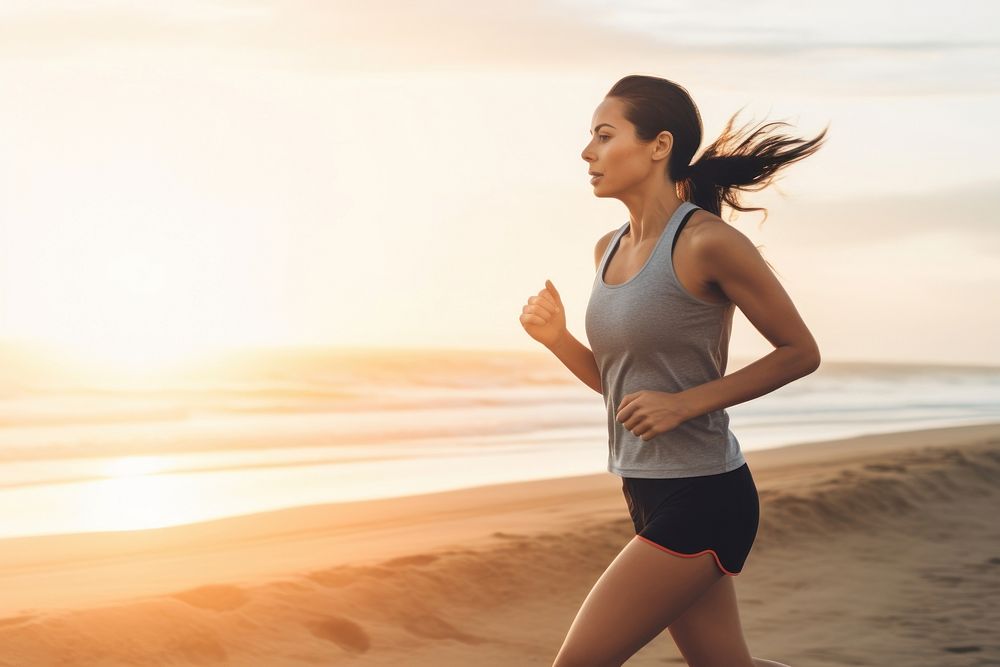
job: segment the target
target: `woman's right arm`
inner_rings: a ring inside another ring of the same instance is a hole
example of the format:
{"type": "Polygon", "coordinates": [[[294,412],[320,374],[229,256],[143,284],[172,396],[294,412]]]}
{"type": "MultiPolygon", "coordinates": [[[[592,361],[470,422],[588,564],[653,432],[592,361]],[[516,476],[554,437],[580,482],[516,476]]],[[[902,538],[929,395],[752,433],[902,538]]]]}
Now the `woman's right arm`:
{"type": "Polygon", "coordinates": [[[555,344],[546,347],[575,375],[585,384],[603,395],[600,373],[593,352],[574,337],[568,330],[564,330],[563,334],[555,344]]]}
{"type": "MultiPolygon", "coordinates": [[[[563,306],[560,295],[553,284],[547,280],[545,288],[536,296],[529,298],[529,303],[523,309],[521,320],[522,325],[531,336],[543,344],[577,377],[586,385],[603,395],[600,372],[593,352],[573,336],[566,327],[563,306]]],[[[595,265],[599,267],[601,258],[615,231],[611,231],[601,238],[595,248],[595,265]]]]}

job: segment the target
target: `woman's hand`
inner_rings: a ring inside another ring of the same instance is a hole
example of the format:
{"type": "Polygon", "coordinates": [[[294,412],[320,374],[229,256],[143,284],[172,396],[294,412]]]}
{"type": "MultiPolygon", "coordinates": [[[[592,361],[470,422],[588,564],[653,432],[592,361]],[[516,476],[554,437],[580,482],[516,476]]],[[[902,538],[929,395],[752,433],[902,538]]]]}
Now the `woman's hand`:
{"type": "Polygon", "coordinates": [[[656,436],[671,430],[691,417],[685,402],[679,393],[672,393],[646,390],[625,394],[618,408],[616,419],[635,435],[640,436],[643,441],[647,441],[656,436]]]}
{"type": "Polygon", "coordinates": [[[552,347],[563,335],[566,331],[566,322],[561,297],[551,281],[546,280],[546,287],[539,291],[538,295],[529,298],[527,304],[523,306],[520,322],[527,333],[533,338],[548,347],[552,347]]]}

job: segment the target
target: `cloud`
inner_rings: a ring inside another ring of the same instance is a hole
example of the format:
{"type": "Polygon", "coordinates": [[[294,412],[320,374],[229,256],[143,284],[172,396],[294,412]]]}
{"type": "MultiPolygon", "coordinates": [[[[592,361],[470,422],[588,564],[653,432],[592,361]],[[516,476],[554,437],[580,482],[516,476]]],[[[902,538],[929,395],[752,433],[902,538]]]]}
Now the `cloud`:
{"type": "Polygon", "coordinates": [[[674,79],[697,80],[701,85],[754,90],[765,80],[773,88],[825,94],[865,93],[896,94],[1000,90],[1000,47],[996,39],[966,29],[935,34],[913,20],[894,32],[874,30],[891,16],[882,12],[861,26],[844,25],[843,10],[827,9],[832,26],[815,26],[810,16],[775,0],[758,12],[727,3],[692,9],[686,5],[655,7],[641,3],[545,2],[522,0],[485,4],[454,0],[420,3],[391,0],[364,3],[333,0],[326,2],[178,2],[140,5],[105,1],[81,10],[78,3],[8,4],[0,25],[0,55],[9,60],[72,59],[78,63],[140,67],[149,60],[198,67],[261,66],[336,74],[390,71],[539,71],[607,77],[609,72],[664,71],[674,79]]]}

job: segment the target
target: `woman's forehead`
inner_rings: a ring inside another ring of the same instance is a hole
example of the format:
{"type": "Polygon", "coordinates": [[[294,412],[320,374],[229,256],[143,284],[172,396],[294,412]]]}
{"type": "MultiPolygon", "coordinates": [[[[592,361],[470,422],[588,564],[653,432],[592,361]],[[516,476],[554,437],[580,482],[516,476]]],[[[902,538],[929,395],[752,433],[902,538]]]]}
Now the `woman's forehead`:
{"type": "Polygon", "coordinates": [[[610,123],[618,129],[627,122],[622,113],[622,104],[620,100],[610,98],[606,98],[595,110],[592,119],[592,123],[595,128],[598,124],[605,123],[610,123]]]}

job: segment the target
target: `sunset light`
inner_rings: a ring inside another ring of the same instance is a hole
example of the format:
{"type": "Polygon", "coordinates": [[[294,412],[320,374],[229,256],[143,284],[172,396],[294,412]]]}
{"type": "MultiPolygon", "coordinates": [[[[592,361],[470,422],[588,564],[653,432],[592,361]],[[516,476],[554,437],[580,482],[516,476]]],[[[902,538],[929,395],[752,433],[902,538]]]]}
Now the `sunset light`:
{"type": "Polygon", "coordinates": [[[268,0],[0,0],[0,667],[344,667],[659,665],[786,666],[1000,664],[1000,607],[988,593],[1000,590],[1000,260],[1000,2],[793,2],[602,0],[291,2],[268,0]]]}

